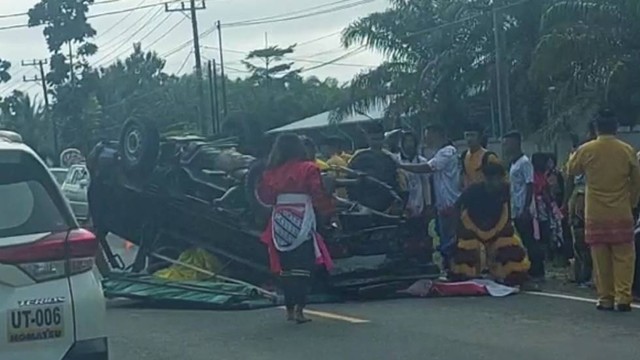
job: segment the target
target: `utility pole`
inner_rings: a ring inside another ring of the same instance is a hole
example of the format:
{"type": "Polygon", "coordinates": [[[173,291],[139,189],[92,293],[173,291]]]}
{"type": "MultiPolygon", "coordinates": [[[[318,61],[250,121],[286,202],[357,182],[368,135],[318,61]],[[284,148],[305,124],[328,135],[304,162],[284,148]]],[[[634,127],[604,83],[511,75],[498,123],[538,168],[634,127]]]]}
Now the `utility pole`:
{"type": "Polygon", "coordinates": [[[222,92],[223,110],[223,114],[226,119],[228,112],[227,103],[226,80],[224,63],[223,46],[222,39],[221,22],[217,21],[216,25],[218,33],[219,47],[220,58],[221,80],[222,92]]]}
{"type": "Polygon", "coordinates": [[[40,81],[42,86],[43,94],[45,105],[45,115],[51,123],[52,127],[53,147],[54,154],[59,154],[57,125],[54,120],[50,113],[50,108],[48,94],[48,89],[45,75],[44,66],[49,61],[45,60],[41,60],[23,61],[21,63],[22,66],[39,66],[40,77],[35,76],[32,78],[23,77],[23,81],[28,82],[35,82],[40,81]]]}
{"type": "Polygon", "coordinates": [[[215,102],[214,101],[215,108],[215,112],[216,126],[214,130],[217,133],[221,132],[220,119],[219,105],[218,88],[217,69],[216,65],[216,61],[214,58],[212,61],[213,84],[214,89],[213,91],[215,102]]]}
{"type": "Polygon", "coordinates": [[[180,3],[180,7],[176,8],[170,8],[169,3],[165,3],[165,12],[179,12],[190,11],[190,16],[192,24],[193,37],[196,72],[196,76],[198,80],[198,92],[199,100],[198,113],[201,130],[205,136],[208,132],[208,126],[205,120],[204,111],[205,106],[203,78],[202,64],[201,60],[200,47],[198,28],[197,17],[196,11],[206,9],[206,5],[205,0],[195,1],[197,0],[190,0],[188,4],[184,1],[180,3]]]}
{"type": "Polygon", "coordinates": [[[510,104],[507,75],[504,66],[504,49],[505,43],[503,37],[503,16],[498,8],[501,2],[494,0],[492,12],[493,20],[493,26],[495,49],[496,87],[497,97],[497,105],[499,124],[499,135],[501,136],[511,128],[510,104]]]}
{"type": "Polygon", "coordinates": [[[207,65],[208,75],[209,88],[210,100],[210,107],[212,126],[212,133],[217,133],[217,125],[216,127],[217,119],[215,109],[215,101],[216,103],[214,91],[213,66],[212,61],[209,61],[207,65]]]}

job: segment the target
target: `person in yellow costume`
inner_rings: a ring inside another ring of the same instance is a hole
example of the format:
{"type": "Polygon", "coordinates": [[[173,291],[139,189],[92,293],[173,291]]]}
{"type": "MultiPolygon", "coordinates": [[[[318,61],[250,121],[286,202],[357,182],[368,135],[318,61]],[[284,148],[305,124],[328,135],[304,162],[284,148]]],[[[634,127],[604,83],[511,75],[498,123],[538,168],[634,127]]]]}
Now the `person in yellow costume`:
{"type": "MultiPolygon", "coordinates": [[[[321,151],[325,159],[328,159],[325,162],[330,169],[330,170],[337,179],[344,179],[347,177],[345,173],[339,169],[348,167],[348,161],[342,155],[342,139],[337,137],[326,137],[321,144],[321,151]]],[[[336,189],[336,195],[346,199],[348,195],[346,190],[343,186],[336,189]]]]}
{"type": "Polygon", "coordinates": [[[633,209],[637,206],[640,195],[640,167],[634,149],[629,145],[616,138],[618,123],[614,113],[607,109],[599,111],[596,121],[597,138],[580,146],[570,158],[567,167],[570,176],[584,175],[586,183],[585,200],[585,241],[590,247],[595,275],[598,297],[597,310],[606,310],[631,311],[632,294],[635,260],[633,209]]]}
{"type": "Polygon", "coordinates": [[[485,181],[474,183],[465,189],[455,204],[460,217],[457,229],[457,244],[452,257],[451,271],[449,275],[451,279],[460,280],[481,277],[484,263],[488,265],[490,275],[497,281],[512,286],[521,285],[528,280],[530,264],[526,251],[515,232],[510,213],[510,191],[509,184],[504,181],[506,173],[502,165],[491,162],[482,167],[482,174],[485,181]],[[486,253],[479,252],[483,245],[486,249],[486,253]]]}
{"type": "Polygon", "coordinates": [[[500,163],[498,156],[493,152],[490,151],[483,146],[483,130],[481,126],[473,123],[472,125],[468,126],[464,134],[464,136],[468,146],[467,150],[463,151],[461,155],[462,169],[461,173],[462,177],[462,188],[464,189],[473,184],[482,182],[484,178],[482,167],[489,162],[500,163]]]}

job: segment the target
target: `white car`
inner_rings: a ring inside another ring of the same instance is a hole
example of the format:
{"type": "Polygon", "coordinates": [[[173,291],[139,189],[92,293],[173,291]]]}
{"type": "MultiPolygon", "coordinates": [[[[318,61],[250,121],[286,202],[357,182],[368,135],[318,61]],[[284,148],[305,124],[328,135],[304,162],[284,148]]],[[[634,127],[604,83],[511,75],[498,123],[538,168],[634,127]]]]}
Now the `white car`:
{"type": "Polygon", "coordinates": [[[0,135],[0,360],[108,360],[108,347],[105,325],[106,307],[101,285],[94,270],[98,243],[93,233],[80,228],[52,175],[41,160],[32,149],[11,137],[0,135]]]}
{"type": "Polygon", "coordinates": [[[69,169],[66,178],[61,187],[63,194],[67,199],[76,218],[81,221],[87,220],[89,218],[88,195],[87,191],[90,179],[88,170],[85,165],[72,165],[69,169]]]}

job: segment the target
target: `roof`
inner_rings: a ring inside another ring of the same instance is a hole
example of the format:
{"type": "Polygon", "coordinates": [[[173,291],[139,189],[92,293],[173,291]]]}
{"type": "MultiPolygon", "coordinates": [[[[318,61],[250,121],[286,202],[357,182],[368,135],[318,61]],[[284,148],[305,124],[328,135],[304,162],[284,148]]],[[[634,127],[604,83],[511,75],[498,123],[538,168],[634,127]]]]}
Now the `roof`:
{"type": "MultiPolygon", "coordinates": [[[[266,132],[271,134],[292,131],[290,132],[328,127],[335,124],[331,120],[331,115],[332,111],[327,111],[280,127],[272,129],[266,132]]],[[[346,116],[337,124],[343,125],[374,121],[384,119],[384,109],[379,110],[371,110],[364,114],[355,114],[346,116]]]]}

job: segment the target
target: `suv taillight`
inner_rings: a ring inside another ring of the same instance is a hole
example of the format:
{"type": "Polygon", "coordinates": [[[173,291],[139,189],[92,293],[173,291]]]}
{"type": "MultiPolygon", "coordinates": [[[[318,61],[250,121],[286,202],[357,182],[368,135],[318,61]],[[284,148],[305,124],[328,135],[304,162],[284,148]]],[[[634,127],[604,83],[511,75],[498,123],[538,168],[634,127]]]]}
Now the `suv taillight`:
{"type": "Polygon", "coordinates": [[[74,229],[69,232],[67,238],[67,232],[54,233],[33,243],[22,245],[0,248],[0,263],[14,265],[20,268],[36,281],[41,282],[89,271],[93,268],[95,256],[98,249],[98,242],[94,234],[84,229],[74,229]],[[67,261],[65,257],[68,248],[69,266],[67,272],[67,261]],[[64,244],[66,239],[68,243],[64,244]]]}

